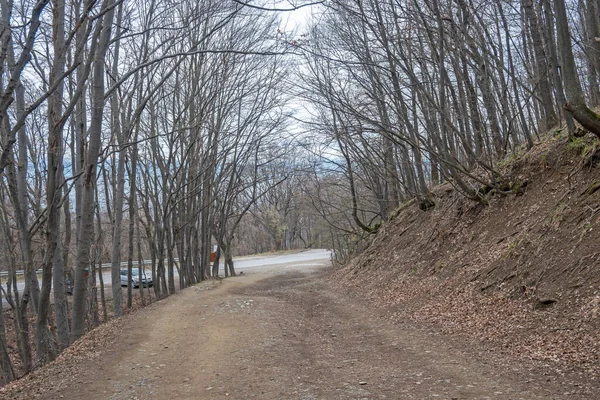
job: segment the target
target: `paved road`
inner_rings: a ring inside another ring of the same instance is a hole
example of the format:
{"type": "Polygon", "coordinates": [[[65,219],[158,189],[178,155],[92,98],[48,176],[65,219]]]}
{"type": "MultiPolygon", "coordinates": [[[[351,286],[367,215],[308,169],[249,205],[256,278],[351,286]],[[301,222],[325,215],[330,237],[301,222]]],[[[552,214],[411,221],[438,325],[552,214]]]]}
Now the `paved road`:
{"type": "MultiPolygon", "coordinates": [[[[330,260],[330,252],[322,249],[318,249],[289,254],[264,255],[240,257],[234,258],[234,265],[237,272],[252,268],[288,264],[292,263],[297,266],[308,266],[321,265],[324,260],[330,260]]],[[[103,275],[105,286],[110,286],[111,280],[111,274],[110,270],[104,270],[103,275]]],[[[220,276],[224,276],[223,262],[221,263],[219,272],[220,276]]],[[[150,265],[146,265],[146,271],[152,270],[150,265]]],[[[175,269],[175,278],[176,282],[179,275],[175,269]]]]}
{"type": "MultiPolygon", "coordinates": [[[[310,266],[317,265],[330,259],[330,251],[322,249],[309,250],[296,253],[286,254],[262,255],[238,257],[234,258],[235,267],[238,272],[251,268],[288,264],[292,263],[299,266],[310,266]]],[[[105,286],[105,290],[111,288],[111,274],[110,269],[105,268],[103,274],[103,278],[105,286]]],[[[21,281],[16,284],[20,292],[24,289],[24,282],[21,281]]],[[[146,272],[150,270],[150,261],[145,261],[146,272]]],[[[221,262],[220,269],[220,275],[223,276],[224,274],[223,264],[221,262]]],[[[6,300],[2,297],[2,305],[7,306],[6,300]]],[[[178,276],[177,271],[175,271],[175,275],[176,283],[178,276]]]]}

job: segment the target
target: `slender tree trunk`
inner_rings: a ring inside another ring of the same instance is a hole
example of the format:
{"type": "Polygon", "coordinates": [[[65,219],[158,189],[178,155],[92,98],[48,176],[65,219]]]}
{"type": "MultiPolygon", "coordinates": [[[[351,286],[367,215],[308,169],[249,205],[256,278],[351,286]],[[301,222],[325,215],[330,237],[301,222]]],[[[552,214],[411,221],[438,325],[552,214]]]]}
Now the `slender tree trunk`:
{"type": "MultiPolygon", "coordinates": [[[[139,214],[136,207],[136,238],[137,250],[138,272],[141,277],[145,272],[144,263],[141,245],[141,234],[140,221],[139,214]]],[[[145,299],[143,285],[140,285],[140,289],[139,287],[141,302],[142,306],[146,306],[146,301],[145,299]]],[[[150,290],[148,287],[148,292],[149,300],[151,297],[150,290]]],[[[153,276],[151,275],[151,276],[153,280],[153,276]]]]}
{"type": "MultiPolygon", "coordinates": [[[[123,315],[121,281],[121,277],[120,273],[123,211],[125,192],[125,166],[127,150],[126,145],[125,133],[122,128],[119,116],[119,106],[117,93],[114,93],[111,98],[112,129],[117,138],[119,148],[116,181],[116,190],[114,202],[114,214],[112,244],[111,265],[112,298],[114,316],[117,318],[123,315]]],[[[122,15],[122,9],[123,3],[119,2],[118,8],[116,28],[117,27],[112,74],[115,79],[118,75],[119,54],[120,46],[120,34],[122,15]]],[[[128,304],[130,304],[131,290],[131,269],[129,266],[128,271],[129,284],[128,285],[128,304]]]]}
{"type": "Polygon", "coordinates": [[[14,379],[14,372],[12,363],[9,356],[8,347],[6,337],[6,327],[4,315],[4,311],[2,308],[0,311],[0,371],[2,372],[2,376],[0,378],[0,384],[4,384],[8,383],[14,379]]]}
{"type": "MultiPolygon", "coordinates": [[[[54,290],[54,298],[59,350],[63,350],[70,344],[69,339],[68,301],[66,296],[65,278],[66,274],[70,269],[70,262],[69,258],[72,230],[70,204],[69,196],[70,191],[65,185],[64,192],[64,202],[63,206],[65,231],[62,248],[62,258],[59,271],[57,267],[53,272],[53,280],[60,279],[60,283],[53,283],[56,289],[62,283],[65,290],[54,290]]],[[[64,183],[64,175],[62,179],[64,183]]],[[[70,278],[72,283],[72,276],[70,278]]]]}
{"type": "MultiPolygon", "coordinates": [[[[61,192],[60,187],[61,183],[63,163],[63,125],[62,118],[63,84],[61,80],[56,89],[48,99],[48,171],[46,189],[47,219],[46,228],[46,248],[42,271],[42,287],[36,323],[36,348],[37,364],[42,365],[51,360],[56,356],[53,339],[49,330],[50,294],[53,279],[53,268],[56,273],[54,281],[61,308],[64,312],[65,300],[65,292],[62,269],[62,252],[60,246],[60,223],[61,211],[60,206],[61,192]]],[[[64,70],[65,63],[64,34],[65,4],[63,0],[54,0],[53,5],[54,20],[53,24],[54,52],[55,56],[49,80],[50,84],[55,84],[64,70]]]]}
{"type": "Polygon", "coordinates": [[[578,76],[573,53],[566,10],[564,0],[554,0],[556,22],[558,45],[562,67],[563,77],[567,98],[567,102],[564,107],[584,128],[600,137],[600,116],[594,112],[587,106],[578,76]]]}
{"type": "MultiPolygon", "coordinates": [[[[103,272],[102,265],[98,269],[98,279],[100,291],[100,296],[101,306],[102,310],[103,322],[108,322],[108,312],[106,300],[105,291],[104,277],[103,272]]],[[[98,243],[102,244],[104,240],[104,234],[100,212],[99,207],[96,207],[96,213],[97,235],[97,239],[98,243]]],[[[100,264],[102,264],[102,261],[100,258],[100,264]]]]}
{"type": "MultiPolygon", "coordinates": [[[[9,354],[6,333],[6,322],[4,316],[3,306],[0,310],[0,369],[2,376],[0,379],[0,384],[4,384],[8,383],[14,379],[14,372],[12,363],[9,354]]],[[[6,212],[2,203],[1,205],[3,209],[0,215],[0,224],[4,226],[3,231],[0,231],[0,234],[5,235],[5,244],[10,250],[12,240],[6,212]]],[[[7,292],[6,297],[9,304],[14,310],[14,303],[10,297],[10,282],[12,278],[11,272],[15,271],[14,264],[14,256],[10,255],[10,261],[9,272],[7,276],[7,292]]],[[[14,334],[19,335],[20,331],[16,329],[14,334]]],[[[17,336],[17,343],[19,343],[19,336],[17,336]]],[[[2,301],[2,296],[0,296],[0,301],[2,301]]],[[[14,252],[10,251],[8,252],[12,254],[14,252]]],[[[16,320],[15,315],[12,318],[16,320]]],[[[0,286],[2,283],[0,280],[0,286]]]]}
{"type": "Polygon", "coordinates": [[[600,87],[599,83],[600,67],[600,42],[595,39],[600,38],[600,9],[598,0],[587,0],[584,9],[584,22],[586,27],[585,32],[585,42],[587,56],[588,76],[588,81],[590,92],[591,106],[594,107],[600,105],[600,87]]]}
{"type": "Polygon", "coordinates": [[[563,106],[566,102],[565,91],[563,85],[563,80],[561,76],[561,70],[558,58],[557,49],[555,41],[554,25],[553,20],[550,0],[543,0],[543,4],[545,20],[546,33],[546,41],[551,65],[551,69],[556,93],[557,101],[561,110],[567,126],[568,134],[571,138],[575,133],[575,126],[573,116],[565,110],[563,106]]]}
{"type": "Polygon", "coordinates": [[[168,278],[168,293],[171,294],[175,293],[174,267],[174,245],[172,235],[172,230],[170,224],[164,224],[167,226],[166,231],[167,241],[166,239],[167,251],[167,256],[168,278]]]}
{"type": "MultiPolygon", "coordinates": [[[[133,269],[134,247],[134,239],[137,210],[136,192],[137,190],[136,184],[137,164],[137,145],[134,145],[131,151],[131,170],[129,176],[130,183],[129,206],[129,225],[128,248],[128,271],[133,269]]],[[[127,307],[129,310],[132,306],[132,293],[128,285],[127,302],[127,307]]],[[[141,283],[139,286],[140,295],[143,303],[143,286],[141,283]]],[[[140,278],[140,283],[143,276],[141,268],[138,268],[138,275],[140,278]]],[[[135,142],[137,139],[137,133],[134,138],[135,142]]]]}
{"type": "Polygon", "coordinates": [[[233,238],[230,236],[224,239],[223,243],[224,263],[224,267],[228,272],[230,276],[235,276],[236,274],[232,255],[231,250],[231,245],[233,238]]]}
{"type": "Polygon", "coordinates": [[[94,69],[92,89],[92,110],[89,131],[89,141],[85,172],[83,179],[82,208],[81,230],[77,248],[77,257],[75,275],[72,325],[71,334],[73,342],[83,334],[85,326],[86,278],[89,273],[91,240],[93,233],[94,208],[95,204],[94,199],[97,163],[100,152],[102,119],[104,110],[104,66],[107,52],[110,41],[114,12],[114,0],[104,0],[102,9],[107,11],[102,20],[102,32],[99,39],[97,52],[94,56],[94,69]]]}
{"type": "MultiPolygon", "coordinates": [[[[22,303],[20,297],[17,286],[16,264],[17,264],[15,252],[9,252],[8,277],[6,299],[10,306],[13,312],[13,324],[18,352],[24,372],[27,373],[32,369],[31,352],[29,345],[29,336],[27,331],[23,327],[23,318],[21,313],[22,309],[28,309],[26,304],[21,308],[22,303]],[[14,291],[14,300],[11,292],[14,291]]],[[[14,244],[6,210],[5,205],[2,203],[0,218],[1,216],[0,225],[4,230],[3,232],[8,248],[13,248],[14,244]]]]}

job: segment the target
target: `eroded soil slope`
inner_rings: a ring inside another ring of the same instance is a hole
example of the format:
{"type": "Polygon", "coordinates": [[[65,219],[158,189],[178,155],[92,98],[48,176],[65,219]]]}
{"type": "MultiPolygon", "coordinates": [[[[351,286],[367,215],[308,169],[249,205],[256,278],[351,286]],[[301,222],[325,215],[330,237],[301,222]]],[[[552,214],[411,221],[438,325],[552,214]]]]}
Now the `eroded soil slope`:
{"type": "Polygon", "coordinates": [[[507,169],[519,194],[493,196],[487,208],[465,199],[448,184],[435,189],[435,208],[423,212],[415,205],[406,208],[380,231],[367,251],[350,265],[334,273],[335,282],[384,309],[391,320],[427,323],[446,333],[463,336],[475,345],[485,345],[489,351],[508,354],[518,360],[534,360],[543,370],[563,373],[570,371],[579,374],[589,382],[598,382],[600,375],[600,223],[600,171],[596,141],[566,144],[564,139],[554,138],[539,145],[529,153],[510,161],[507,169]]]}

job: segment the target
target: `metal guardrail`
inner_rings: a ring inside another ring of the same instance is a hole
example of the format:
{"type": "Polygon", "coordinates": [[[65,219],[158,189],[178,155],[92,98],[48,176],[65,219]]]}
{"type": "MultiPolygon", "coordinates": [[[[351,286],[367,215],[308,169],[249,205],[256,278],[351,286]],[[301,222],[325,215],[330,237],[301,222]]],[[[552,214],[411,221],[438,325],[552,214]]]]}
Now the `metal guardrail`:
{"type": "MultiPolygon", "coordinates": [[[[101,269],[109,268],[113,267],[111,263],[100,264],[101,269]]],[[[0,276],[4,277],[8,275],[8,271],[0,271],[0,276]]],[[[143,260],[143,265],[147,265],[152,263],[152,260],[143,260]]],[[[120,263],[120,267],[127,266],[128,266],[128,261],[125,261],[120,263]]],[[[24,275],[24,271],[22,270],[18,270],[17,272],[16,270],[16,275],[24,275]]],[[[138,266],[138,261],[133,261],[134,268],[137,264],[138,266]]],[[[178,262],[178,258],[174,258],[173,261],[178,262]]],[[[165,261],[169,261],[166,258],[165,261]]],[[[36,271],[40,271],[39,269],[36,271]]]]}

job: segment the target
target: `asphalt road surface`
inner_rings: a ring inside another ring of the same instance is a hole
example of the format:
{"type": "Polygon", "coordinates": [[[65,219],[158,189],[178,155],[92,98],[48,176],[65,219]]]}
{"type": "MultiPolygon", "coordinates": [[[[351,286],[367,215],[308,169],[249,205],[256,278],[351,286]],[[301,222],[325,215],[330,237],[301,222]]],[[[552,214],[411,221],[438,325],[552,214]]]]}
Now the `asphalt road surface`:
{"type": "MultiPolygon", "coordinates": [[[[234,258],[234,265],[237,273],[251,268],[288,264],[292,263],[301,266],[307,266],[318,265],[324,261],[330,260],[331,255],[328,250],[320,249],[308,250],[295,253],[266,255],[248,256],[234,258]]],[[[104,268],[103,276],[105,291],[111,288],[111,274],[110,269],[104,268]]],[[[151,270],[150,261],[144,261],[146,273],[151,270]]],[[[23,281],[19,281],[17,285],[19,292],[23,290],[25,285],[23,281]]],[[[224,276],[223,262],[220,265],[220,275],[224,276]]],[[[7,307],[6,299],[2,296],[2,303],[4,307],[7,307]]],[[[175,279],[177,283],[178,274],[175,269],[175,279]]],[[[133,265],[137,268],[137,264],[133,265]]]]}
{"type": "MultiPolygon", "coordinates": [[[[296,253],[267,255],[249,256],[234,258],[234,266],[237,272],[243,271],[247,269],[266,266],[280,265],[293,263],[294,265],[305,266],[309,266],[320,265],[324,260],[330,260],[330,252],[322,249],[316,250],[309,250],[296,253]]],[[[106,287],[111,285],[111,271],[106,269],[103,273],[103,279],[106,287]]],[[[145,269],[147,274],[151,270],[151,266],[146,261],[145,269]]],[[[223,263],[221,263],[219,272],[220,276],[224,276],[223,263]]],[[[175,275],[176,287],[177,285],[178,271],[175,268],[175,275]]],[[[136,264],[133,265],[137,268],[136,264]]]]}

